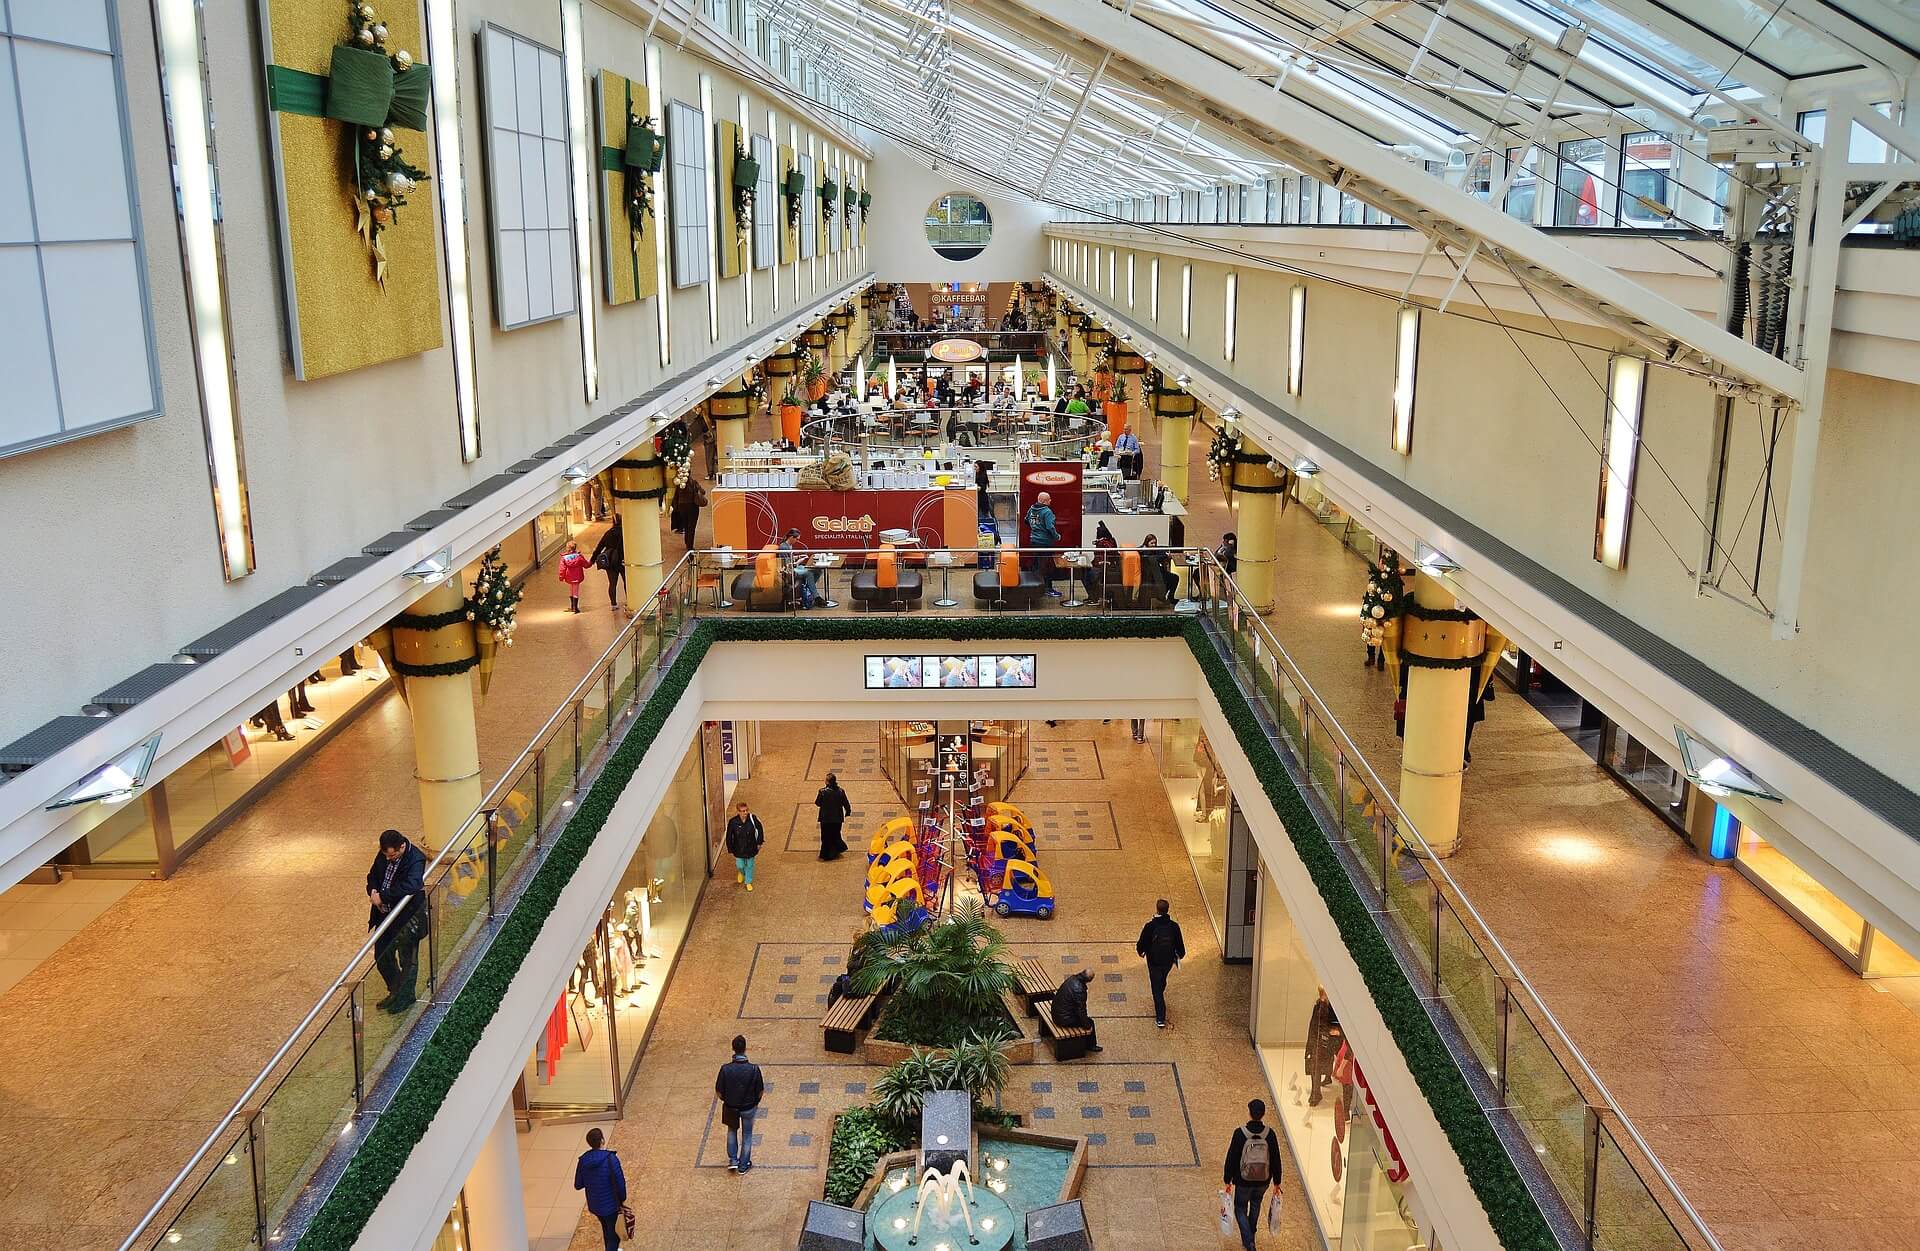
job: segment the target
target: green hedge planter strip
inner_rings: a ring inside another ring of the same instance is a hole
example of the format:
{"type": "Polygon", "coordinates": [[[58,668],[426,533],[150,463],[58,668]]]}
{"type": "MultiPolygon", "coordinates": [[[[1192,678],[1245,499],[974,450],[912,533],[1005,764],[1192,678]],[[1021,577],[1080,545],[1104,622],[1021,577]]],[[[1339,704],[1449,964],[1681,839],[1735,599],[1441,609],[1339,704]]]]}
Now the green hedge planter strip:
{"type": "Polygon", "coordinates": [[[349,1251],[436,1115],[530,951],[542,927],[714,642],[1048,640],[1183,637],[1322,897],[1394,1038],[1507,1251],[1556,1251],[1557,1242],[1360,896],[1198,618],[1168,617],[1062,619],[1036,616],[983,619],[878,619],[710,618],[700,620],[577,808],[421,1054],[298,1243],[298,1251],[349,1251]]]}

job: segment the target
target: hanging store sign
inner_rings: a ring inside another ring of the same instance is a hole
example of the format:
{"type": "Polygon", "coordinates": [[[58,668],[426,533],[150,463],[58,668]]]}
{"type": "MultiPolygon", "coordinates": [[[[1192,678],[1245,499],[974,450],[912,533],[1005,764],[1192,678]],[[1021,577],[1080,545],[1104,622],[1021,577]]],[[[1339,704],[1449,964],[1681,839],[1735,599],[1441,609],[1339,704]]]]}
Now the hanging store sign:
{"type": "Polygon", "coordinates": [[[928,349],[928,356],[945,363],[954,364],[966,363],[978,360],[984,355],[981,345],[971,340],[963,339],[944,339],[936,342],[928,349]]]}

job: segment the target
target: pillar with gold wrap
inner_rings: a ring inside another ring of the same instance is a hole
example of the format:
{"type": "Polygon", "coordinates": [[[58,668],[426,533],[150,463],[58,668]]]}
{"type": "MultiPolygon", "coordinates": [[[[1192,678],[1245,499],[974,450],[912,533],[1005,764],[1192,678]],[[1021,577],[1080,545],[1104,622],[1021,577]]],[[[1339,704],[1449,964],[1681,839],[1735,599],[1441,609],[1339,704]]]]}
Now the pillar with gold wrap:
{"type": "Polygon", "coordinates": [[[752,413],[753,395],[743,388],[715,392],[707,401],[707,416],[715,431],[716,446],[723,468],[734,452],[744,449],[748,441],[748,424],[752,413]]]}
{"type": "Polygon", "coordinates": [[[1195,397],[1178,387],[1169,385],[1161,374],[1151,374],[1153,391],[1152,404],[1160,429],[1161,447],[1158,477],[1170,492],[1184,504],[1189,502],[1189,447],[1193,417],[1197,406],[1195,397]]]}
{"type": "Polygon", "coordinates": [[[1113,362],[1116,375],[1125,381],[1128,410],[1127,423],[1137,434],[1144,426],[1144,417],[1151,406],[1148,382],[1146,376],[1147,367],[1143,358],[1126,347],[1116,344],[1113,353],[1113,362]]]}
{"type": "Polygon", "coordinates": [[[1277,505],[1285,486],[1270,466],[1270,455],[1243,435],[1231,466],[1229,497],[1234,510],[1233,527],[1238,539],[1235,581],[1256,612],[1268,612],[1274,604],[1274,572],[1277,537],[1277,505]]]}
{"type": "Polygon", "coordinates": [[[797,345],[776,352],[765,360],[764,367],[768,382],[767,399],[772,419],[773,438],[784,437],[780,416],[786,397],[790,391],[804,396],[800,375],[806,355],[797,345]]]}
{"type": "Polygon", "coordinates": [[[830,371],[836,373],[852,361],[854,347],[853,314],[849,309],[841,308],[828,315],[828,320],[836,330],[830,341],[833,360],[830,371]]]}
{"type": "Polygon", "coordinates": [[[1462,608],[1446,585],[1423,572],[1414,576],[1410,602],[1384,632],[1388,669],[1397,690],[1404,690],[1402,769],[1399,800],[1408,819],[1437,857],[1451,856],[1460,843],[1459,819],[1465,745],[1470,705],[1483,694],[1506,640],[1469,610],[1462,608]]]}
{"type": "Polygon", "coordinates": [[[1071,362],[1075,376],[1083,381],[1087,379],[1089,374],[1089,359],[1085,335],[1090,326],[1090,321],[1083,315],[1076,314],[1070,323],[1069,342],[1071,362]]]}
{"type": "Polygon", "coordinates": [[[822,323],[806,331],[802,338],[806,350],[819,365],[823,372],[821,378],[807,389],[806,399],[810,403],[826,395],[828,377],[831,373],[829,338],[822,323]]]}
{"type": "Polygon", "coordinates": [[[1112,375],[1109,354],[1113,341],[1112,332],[1095,325],[1088,327],[1083,336],[1086,346],[1088,369],[1093,379],[1091,394],[1096,402],[1104,399],[1106,390],[1111,384],[1112,375]]]}
{"type": "Polygon", "coordinates": [[[480,804],[482,793],[471,672],[481,665],[474,625],[468,618],[466,601],[459,579],[450,577],[432,589],[391,622],[395,670],[404,684],[411,714],[415,752],[415,773],[420,793],[423,842],[438,849],[452,841],[480,804]]]}
{"type": "Polygon", "coordinates": [[[613,464],[611,494],[622,525],[627,604],[630,611],[645,604],[663,580],[660,513],[665,493],[664,465],[650,437],[613,464]]]}

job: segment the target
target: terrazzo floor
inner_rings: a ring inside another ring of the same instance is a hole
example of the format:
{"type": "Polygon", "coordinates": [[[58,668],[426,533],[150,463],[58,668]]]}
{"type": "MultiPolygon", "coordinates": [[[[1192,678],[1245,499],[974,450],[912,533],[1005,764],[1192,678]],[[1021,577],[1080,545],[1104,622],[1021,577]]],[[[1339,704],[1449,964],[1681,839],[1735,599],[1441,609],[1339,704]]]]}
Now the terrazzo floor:
{"type": "MultiPolygon", "coordinates": [[[[1092,846],[1065,840],[1040,852],[1062,905],[1052,921],[1013,917],[1001,922],[1015,949],[1065,973],[1083,967],[1095,972],[1092,1004],[1105,1051],[1084,1061],[1058,1064],[1049,1057],[1014,1069],[1004,1103],[1039,1128],[1088,1136],[1090,1166],[1083,1191],[1097,1246],[1209,1251],[1234,1244],[1218,1236],[1219,1161],[1250,1097],[1271,1098],[1248,1035],[1250,969],[1222,963],[1173,814],[1146,746],[1132,743],[1122,721],[1034,725],[1036,766],[1011,794],[1028,812],[1098,812],[1105,823],[1092,846]],[[1155,898],[1164,895],[1183,924],[1190,955],[1169,985],[1172,1030],[1155,1030],[1144,969],[1132,946],[1155,898]],[[1115,812],[1127,814],[1116,836],[1108,832],[1115,812]]],[[[830,864],[817,859],[817,833],[784,841],[772,830],[750,896],[723,873],[710,884],[641,1062],[627,1117],[611,1131],[640,1205],[638,1235],[625,1246],[647,1251],[689,1247],[759,1251],[792,1243],[807,1199],[820,1197],[828,1133],[834,1113],[863,1101],[880,1068],[824,1051],[819,1023],[825,992],[857,927],[864,857],[856,851],[830,864]],[[714,1075],[735,1032],[743,1032],[768,1084],[750,1175],[730,1175],[712,1094],[714,1075]]],[[[830,767],[836,768],[862,819],[847,827],[848,843],[860,847],[876,815],[898,810],[899,799],[885,778],[859,769],[876,727],[836,723],[764,723],[761,760],[736,794],[762,813],[782,813],[830,767]]],[[[1318,1243],[1290,1168],[1282,1233],[1261,1236],[1261,1247],[1301,1251],[1318,1243]]],[[[583,1221],[571,1251],[599,1251],[597,1227],[583,1221]]]]}

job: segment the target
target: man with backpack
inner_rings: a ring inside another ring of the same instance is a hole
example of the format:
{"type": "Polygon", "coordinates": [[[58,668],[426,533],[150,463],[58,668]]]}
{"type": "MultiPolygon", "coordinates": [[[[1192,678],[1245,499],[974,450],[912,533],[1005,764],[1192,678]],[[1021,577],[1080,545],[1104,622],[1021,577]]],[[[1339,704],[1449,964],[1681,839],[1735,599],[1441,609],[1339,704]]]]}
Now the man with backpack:
{"type": "MultiPolygon", "coordinates": [[[[1037,496],[1034,503],[1028,510],[1025,517],[1028,533],[1028,545],[1034,548],[1056,548],[1061,540],[1056,515],[1051,507],[1050,492],[1041,491],[1037,496]]],[[[1057,562],[1054,552],[1046,552],[1030,558],[1044,581],[1046,597],[1058,598],[1061,594],[1053,586],[1057,573],[1057,562]]]]}
{"type": "Polygon", "coordinates": [[[1137,953],[1146,960],[1152,992],[1156,1025],[1163,1030],[1168,1027],[1165,991],[1168,974],[1185,957],[1186,951],[1180,926],[1169,917],[1169,902],[1163,898],[1156,901],[1156,915],[1144,925],[1136,945],[1137,953]]]}
{"type": "Polygon", "coordinates": [[[1235,1129],[1225,1161],[1223,1181],[1232,1190],[1232,1209],[1245,1251],[1254,1251],[1256,1230],[1266,1189],[1280,1180],[1281,1169],[1278,1143],[1274,1131],[1262,1123],[1266,1108],[1263,1100],[1255,1098],[1248,1103],[1250,1118],[1247,1125],[1235,1129]]]}

